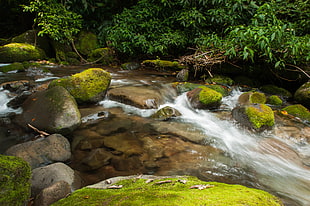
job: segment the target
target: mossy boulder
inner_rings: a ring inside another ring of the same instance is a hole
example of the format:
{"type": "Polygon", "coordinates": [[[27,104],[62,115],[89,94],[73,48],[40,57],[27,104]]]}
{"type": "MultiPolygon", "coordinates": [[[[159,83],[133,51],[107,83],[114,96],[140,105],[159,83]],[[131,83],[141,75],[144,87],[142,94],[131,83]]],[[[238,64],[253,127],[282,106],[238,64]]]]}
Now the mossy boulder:
{"type": "Polygon", "coordinates": [[[55,54],[54,53],[51,46],[49,38],[46,36],[38,36],[38,31],[34,30],[29,30],[19,35],[12,38],[11,43],[25,43],[33,45],[37,44],[36,45],[36,46],[44,50],[47,56],[51,56],[55,54]]]}
{"type": "Polygon", "coordinates": [[[292,93],[287,90],[283,88],[273,85],[265,85],[261,87],[260,90],[265,93],[272,95],[277,95],[283,98],[287,99],[292,98],[292,93]]]}
{"type": "Polygon", "coordinates": [[[142,63],[142,65],[146,66],[153,67],[161,69],[170,69],[175,70],[184,69],[185,67],[185,66],[180,64],[180,63],[176,61],[172,61],[156,59],[157,60],[144,60],[142,63]]]}
{"type": "Polygon", "coordinates": [[[82,54],[88,56],[91,52],[99,47],[98,45],[98,41],[97,37],[94,33],[86,31],[81,31],[79,34],[78,38],[75,44],[77,50],[82,54]]]}
{"type": "Polygon", "coordinates": [[[5,72],[16,71],[24,71],[25,69],[24,65],[22,63],[18,62],[14,62],[14,63],[1,67],[0,68],[0,72],[4,72],[7,73],[5,72]]]}
{"type": "Polygon", "coordinates": [[[272,95],[268,97],[266,103],[272,105],[277,106],[281,106],[283,103],[282,99],[278,96],[276,95],[272,95]]]}
{"type": "Polygon", "coordinates": [[[78,127],[81,122],[81,116],[79,111],[75,100],[65,88],[58,86],[43,91],[37,92],[32,95],[22,104],[23,112],[20,118],[20,124],[24,126],[25,125],[30,124],[39,129],[45,131],[49,133],[54,133],[67,134],[71,132],[78,127]]]}
{"type": "Polygon", "coordinates": [[[192,107],[196,109],[214,109],[219,107],[221,103],[222,98],[222,94],[212,89],[205,87],[200,87],[187,92],[187,97],[192,107]]]}
{"type": "Polygon", "coordinates": [[[106,47],[104,48],[99,48],[92,50],[88,57],[87,61],[92,62],[100,63],[101,64],[106,65],[110,65],[116,62],[118,62],[117,61],[116,57],[115,52],[113,49],[106,47]]]}
{"type": "Polygon", "coordinates": [[[241,94],[238,99],[238,103],[242,105],[248,104],[252,104],[257,103],[262,104],[266,103],[267,98],[266,97],[264,93],[258,92],[248,92],[241,94]]]}
{"type": "Polygon", "coordinates": [[[205,81],[205,82],[210,84],[210,83],[214,84],[215,82],[215,84],[228,85],[230,86],[234,84],[234,81],[229,77],[220,75],[216,75],[213,77],[207,78],[205,81]]]}
{"type": "Polygon", "coordinates": [[[272,109],[268,106],[264,104],[252,104],[250,105],[245,105],[239,106],[233,109],[232,114],[233,118],[239,122],[241,124],[249,128],[257,130],[269,129],[274,125],[275,121],[274,113],[272,109]]]}
{"type": "Polygon", "coordinates": [[[30,197],[30,186],[31,170],[29,164],[25,161],[18,157],[1,155],[0,156],[0,205],[11,206],[18,206],[25,205],[30,197]]]}
{"type": "Polygon", "coordinates": [[[111,81],[111,77],[110,73],[100,68],[90,68],[82,72],[75,74],[69,77],[54,80],[49,84],[49,88],[52,88],[56,86],[61,86],[65,88],[76,100],[78,104],[96,103],[103,99],[109,86],[111,81]]]}
{"type": "Polygon", "coordinates": [[[172,82],[172,87],[176,88],[176,89],[179,94],[190,91],[196,88],[203,86],[204,85],[198,84],[187,82],[174,82],[173,84],[172,82]]]}
{"type": "Polygon", "coordinates": [[[282,109],[282,111],[286,111],[287,113],[296,117],[298,117],[302,119],[303,120],[309,121],[310,123],[310,113],[308,109],[302,105],[301,104],[297,104],[295,105],[291,105],[286,107],[282,109]]]}
{"type": "Polygon", "coordinates": [[[24,43],[12,43],[2,46],[0,46],[0,63],[15,62],[21,62],[25,61],[43,59],[46,57],[45,52],[41,49],[32,45],[24,43]]]}
{"type": "Polygon", "coordinates": [[[169,106],[165,106],[167,107],[164,107],[160,109],[152,115],[151,114],[151,118],[153,118],[159,120],[168,120],[175,117],[181,116],[181,113],[177,110],[176,109],[169,106]]]}
{"type": "Polygon", "coordinates": [[[299,88],[298,88],[294,95],[294,99],[299,103],[303,105],[308,108],[310,108],[310,81],[309,81],[305,83],[299,88]]]}
{"type": "Polygon", "coordinates": [[[252,206],[256,205],[265,206],[281,206],[282,204],[279,199],[264,191],[245,187],[240,185],[232,185],[215,182],[205,182],[189,176],[167,177],[160,177],[144,175],[140,177],[134,176],[115,178],[111,178],[112,185],[104,184],[98,184],[77,190],[67,197],[53,204],[53,206],[86,205],[130,205],[134,206],[143,205],[164,205],[168,206],[172,205],[185,206],[210,205],[224,206],[229,205],[245,205],[252,206]],[[120,189],[112,189],[113,187],[120,189]]]}

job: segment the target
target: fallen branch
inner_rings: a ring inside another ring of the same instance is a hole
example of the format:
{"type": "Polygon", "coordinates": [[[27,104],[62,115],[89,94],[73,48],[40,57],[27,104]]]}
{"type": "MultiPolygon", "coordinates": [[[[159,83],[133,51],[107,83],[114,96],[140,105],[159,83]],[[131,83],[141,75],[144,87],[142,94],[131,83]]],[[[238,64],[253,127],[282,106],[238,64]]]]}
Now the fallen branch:
{"type": "Polygon", "coordinates": [[[36,132],[40,134],[40,136],[47,136],[51,135],[43,131],[39,130],[30,124],[27,124],[28,126],[29,127],[35,131],[36,132]]]}

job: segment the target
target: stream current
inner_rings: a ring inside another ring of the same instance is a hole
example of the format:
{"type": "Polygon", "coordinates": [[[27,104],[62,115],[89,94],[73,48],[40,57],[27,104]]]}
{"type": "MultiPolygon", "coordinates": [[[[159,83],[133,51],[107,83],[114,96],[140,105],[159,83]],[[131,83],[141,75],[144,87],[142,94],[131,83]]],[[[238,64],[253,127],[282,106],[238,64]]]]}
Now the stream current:
{"type": "MultiPolygon", "coordinates": [[[[200,130],[208,137],[205,142],[210,145],[223,151],[225,156],[230,158],[213,157],[212,159],[206,158],[201,164],[201,168],[212,168],[212,170],[204,169],[200,171],[205,176],[209,175],[216,176],[224,176],[233,173],[239,181],[239,184],[243,184],[268,191],[284,200],[285,205],[310,205],[310,168],[304,164],[298,156],[310,157],[310,147],[308,143],[304,142],[302,143],[284,139],[277,136],[270,132],[254,133],[238,126],[233,120],[219,117],[218,112],[213,112],[205,110],[198,110],[191,108],[184,93],[178,96],[168,94],[167,102],[159,107],[170,106],[176,109],[183,115],[176,120],[179,121],[189,123],[200,130]],[[290,158],[288,154],[298,154],[294,155],[290,158]]],[[[111,87],[117,87],[127,85],[140,86],[144,85],[168,83],[174,81],[174,78],[161,75],[130,71],[115,70],[107,68],[108,71],[112,73],[112,79],[111,87]]],[[[151,109],[141,109],[106,99],[98,104],[104,108],[111,108],[118,107],[122,108],[124,113],[137,115],[146,119],[157,110],[151,109]]],[[[14,110],[5,105],[11,98],[6,90],[0,90],[0,118],[11,112],[20,113],[21,108],[14,110]]],[[[56,68],[54,73],[44,76],[36,77],[37,82],[43,81],[50,78],[55,78],[68,75],[83,70],[84,68],[63,69],[56,68]]],[[[225,112],[230,112],[237,103],[237,99],[241,93],[238,89],[235,89],[230,96],[224,98],[223,103],[225,112]]],[[[0,79],[1,83],[11,80],[26,79],[34,79],[34,76],[17,73],[1,74],[0,79]]],[[[15,140],[9,142],[1,136],[1,153],[3,153],[4,144],[12,145],[15,140]]]]}

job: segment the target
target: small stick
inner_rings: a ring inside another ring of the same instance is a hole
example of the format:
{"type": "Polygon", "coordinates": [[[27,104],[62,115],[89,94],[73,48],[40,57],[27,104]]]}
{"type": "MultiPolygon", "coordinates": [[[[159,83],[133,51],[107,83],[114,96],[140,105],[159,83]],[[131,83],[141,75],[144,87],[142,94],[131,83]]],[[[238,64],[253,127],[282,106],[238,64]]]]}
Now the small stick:
{"type": "Polygon", "coordinates": [[[29,127],[40,134],[44,136],[48,136],[51,135],[43,131],[41,131],[36,128],[30,124],[27,124],[28,126],[29,127]]]}

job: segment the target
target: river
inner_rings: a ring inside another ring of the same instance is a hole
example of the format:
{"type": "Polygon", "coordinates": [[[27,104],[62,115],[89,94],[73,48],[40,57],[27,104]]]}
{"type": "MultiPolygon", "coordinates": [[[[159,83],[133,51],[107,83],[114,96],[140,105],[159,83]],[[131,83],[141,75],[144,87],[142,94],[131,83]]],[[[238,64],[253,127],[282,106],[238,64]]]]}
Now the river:
{"type": "MultiPolygon", "coordinates": [[[[238,97],[242,92],[235,88],[230,96],[223,98],[223,107],[221,111],[217,112],[213,112],[205,110],[197,110],[190,107],[185,94],[178,95],[172,94],[167,94],[167,102],[159,107],[169,106],[176,108],[182,114],[177,121],[188,123],[192,125],[200,131],[207,137],[205,142],[213,147],[217,148],[223,151],[222,155],[205,158],[201,161],[199,166],[195,166],[199,172],[200,177],[218,177],[224,176],[233,178],[235,182],[249,186],[265,190],[279,197],[284,201],[285,205],[305,206],[310,205],[310,167],[304,164],[301,158],[310,158],[310,148],[308,143],[286,139],[277,136],[272,132],[267,132],[257,133],[246,130],[238,125],[236,122],[229,118],[223,118],[219,113],[229,113],[237,103],[238,97]]],[[[124,71],[114,68],[104,68],[111,72],[113,79],[110,87],[118,87],[124,85],[132,85],[136,86],[168,83],[174,81],[174,77],[168,74],[160,73],[153,71],[124,71]]],[[[40,83],[52,78],[56,78],[78,72],[86,68],[84,67],[60,68],[50,68],[51,73],[43,73],[31,71],[20,73],[0,74],[0,84],[12,80],[29,79],[34,80],[40,83]]],[[[152,109],[146,110],[137,108],[106,99],[100,102],[98,105],[106,109],[115,108],[121,108],[125,115],[132,115],[133,114],[142,118],[147,118],[157,110],[152,109]]],[[[9,113],[13,112],[18,113],[22,112],[20,108],[13,110],[5,105],[11,98],[3,88],[0,92],[0,117],[4,117],[9,113]]],[[[5,135],[1,136],[1,153],[9,146],[14,144],[19,141],[13,138],[9,139],[5,139],[5,135]]]]}

